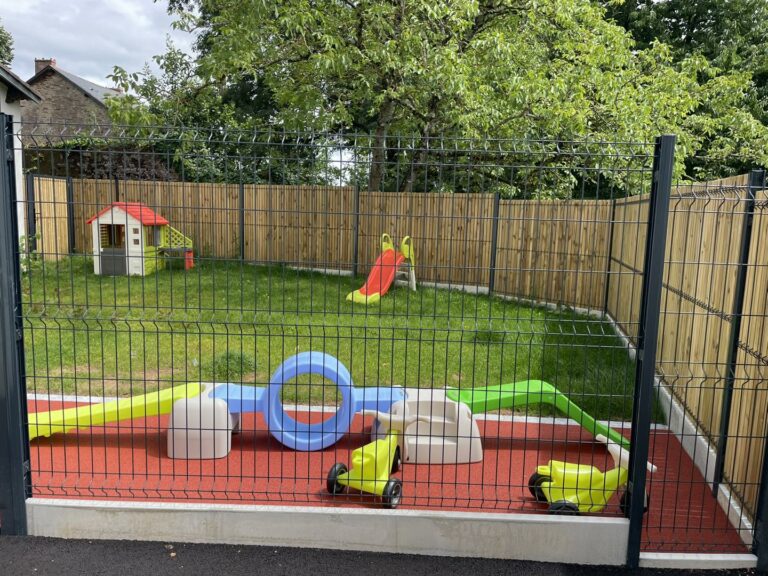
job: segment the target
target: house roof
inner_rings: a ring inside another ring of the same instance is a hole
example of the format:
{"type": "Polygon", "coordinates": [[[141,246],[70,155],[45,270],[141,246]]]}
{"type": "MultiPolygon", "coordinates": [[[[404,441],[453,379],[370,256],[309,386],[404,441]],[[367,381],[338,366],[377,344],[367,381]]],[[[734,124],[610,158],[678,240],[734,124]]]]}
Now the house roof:
{"type": "Polygon", "coordinates": [[[85,224],[90,224],[112,209],[117,208],[125,212],[137,220],[143,225],[154,226],[168,225],[169,221],[156,213],[144,204],[140,202],[114,202],[89,219],[85,224]]]}
{"type": "Polygon", "coordinates": [[[48,65],[28,80],[28,84],[32,85],[40,80],[50,71],[60,74],[63,77],[101,105],[105,105],[107,97],[114,97],[122,95],[122,91],[112,88],[103,87],[62,69],[57,66],[48,65]]]}
{"type": "Polygon", "coordinates": [[[38,104],[42,98],[25,82],[4,65],[0,64],[0,82],[8,87],[8,92],[6,96],[6,102],[11,103],[20,100],[30,100],[38,104]]]}

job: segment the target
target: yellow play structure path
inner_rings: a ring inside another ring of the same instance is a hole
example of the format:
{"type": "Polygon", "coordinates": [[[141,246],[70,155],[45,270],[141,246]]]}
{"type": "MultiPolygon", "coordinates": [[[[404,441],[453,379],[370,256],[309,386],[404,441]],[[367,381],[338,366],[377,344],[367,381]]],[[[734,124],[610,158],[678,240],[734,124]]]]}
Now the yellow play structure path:
{"type": "Polygon", "coordinates": [[[188,383],[151,393],[119,399],[107,402],[45,412],[29,413],[29,439],[48,436],[57,433],[135,418],[146,417],[170,413],[174,402],[179,399],[197,397],[203,389],[200,383],[188,383]]]}

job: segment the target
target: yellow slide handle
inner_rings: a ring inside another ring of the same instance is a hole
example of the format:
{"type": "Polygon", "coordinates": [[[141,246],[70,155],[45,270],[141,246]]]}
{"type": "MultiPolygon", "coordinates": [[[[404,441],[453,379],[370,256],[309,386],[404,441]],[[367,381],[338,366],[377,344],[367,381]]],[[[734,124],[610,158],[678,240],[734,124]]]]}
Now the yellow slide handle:
{"type": "Polygon", "coordinates": [[[402,240],[400,248],[401,252],[405,258],[409,262],[411,266],[415,267],[415,254],[413,248],[412,240],[410,236],[405,236],[402,240]]]}
{"type": "Polygon", "coordinates": [[[394,244],[391,237],[388,233],[383,233],[381,237],[381,253],[385,252],[388,250],[394,250],[394,244]]]}

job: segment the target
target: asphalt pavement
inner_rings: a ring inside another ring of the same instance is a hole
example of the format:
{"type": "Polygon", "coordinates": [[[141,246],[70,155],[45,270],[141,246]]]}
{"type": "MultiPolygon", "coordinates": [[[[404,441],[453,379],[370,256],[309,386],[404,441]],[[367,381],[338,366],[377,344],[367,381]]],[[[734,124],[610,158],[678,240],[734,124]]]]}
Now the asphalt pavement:
{"type": "Polygon", "coordinates": [[[443,576],[523,575],[528,576],[604,576],[638,574],[644,576],[707,574],[714,576],[749,575],[755,571],[684,571],[645,569],[631,571],[623,568],[567,565],[560,564],[422,556],[293,548],[127,541],[71,540],[31,537],[1,536],[0,541],[0,576],[123,576],[127,575],[168,576],[178,575],[223,576],[317,576],[321,575],[388,576],[412,575],[443,576]]]}

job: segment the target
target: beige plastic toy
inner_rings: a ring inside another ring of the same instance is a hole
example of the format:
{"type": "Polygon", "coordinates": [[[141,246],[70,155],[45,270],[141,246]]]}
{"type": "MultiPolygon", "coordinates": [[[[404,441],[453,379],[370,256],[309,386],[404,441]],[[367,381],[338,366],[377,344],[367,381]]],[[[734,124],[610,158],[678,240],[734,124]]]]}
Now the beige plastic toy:
{"type": "Polygon", "coordinates": [[[449,399],[444,390],[405,388],[406,399],[393,404],[389,413],[365,411],[377,417],[372,429],[373,440],[385,438],[391,429],[400,432],[399,441],[404,462],[430,464],[458,464],[482,461],[483,455],[482,442],[477,424],[467,404],[449,399]]]}
{"type": "Polygon", "coordinates": [[[237,431],[239,424],[239,415],[234,415],[229,412],[228,405],[225,400],[208,396],[214,384],[205,384],[203,393],[196,397],[179,399],[173,405],[168,427],[167,443],[168,457],[179,459],[207,459],[222,458],[228,455],[231,449],[231,437],[233,432],[237,431]]]}

